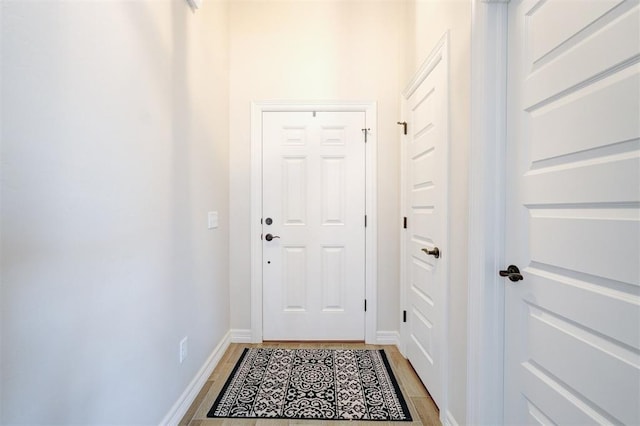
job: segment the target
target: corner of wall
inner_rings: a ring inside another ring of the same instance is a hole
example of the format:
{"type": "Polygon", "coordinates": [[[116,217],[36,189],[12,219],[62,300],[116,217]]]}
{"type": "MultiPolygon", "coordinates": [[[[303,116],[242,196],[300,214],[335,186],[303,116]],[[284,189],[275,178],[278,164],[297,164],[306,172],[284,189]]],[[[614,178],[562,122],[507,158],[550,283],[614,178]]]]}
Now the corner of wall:
{"type": "Polygon", "coordinates": [[[230,329],[231,343],[252,343],[252,333],[251,329],[230,329]]]}
{"type": "Polygon", "coordinates": [[[378,331],[376,334],[376,344],[381,345],[392,345],[396,346],[400,351],[400,335],[398,331],[378,331]]]}
{"type": "Polygon", "coordinates": [[[231,335],[228,331],[216,346],[203,365],[199,370],[183,392],[160,423],[160,425],[175,425],[179,424],[209,377],[224,355],[231,342],[231,335]]]}

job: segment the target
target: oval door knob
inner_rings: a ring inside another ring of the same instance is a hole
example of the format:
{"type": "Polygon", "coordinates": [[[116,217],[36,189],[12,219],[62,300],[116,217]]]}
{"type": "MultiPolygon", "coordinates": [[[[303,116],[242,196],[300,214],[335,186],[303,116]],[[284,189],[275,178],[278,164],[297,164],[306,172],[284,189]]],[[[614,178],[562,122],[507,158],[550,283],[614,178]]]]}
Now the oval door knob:
{"type": "Polygon", "coordinates": [[[524,279],[518,267],[514,265],[509,265],[507,269],[508,270],[500,270],[498,274],[502,277],[508,277],[512,282],[516,282],[524,279]]]}
{"type": "Polygon", "coordinates": [[[275,236],[269,233],[265,235],[265,240],[270,241],[271,241],[276,238],[280,238],[279,236],[275,236]]]}
{"type": "Polygon", "coordinates": [[[426,248],[421,249],[422,251],[428,255],[431,255],[435,257],[435,258],[439,258],[440,256],[440,251],[438,247],[435,247],[431,250],[430,250],[426,248]]]}

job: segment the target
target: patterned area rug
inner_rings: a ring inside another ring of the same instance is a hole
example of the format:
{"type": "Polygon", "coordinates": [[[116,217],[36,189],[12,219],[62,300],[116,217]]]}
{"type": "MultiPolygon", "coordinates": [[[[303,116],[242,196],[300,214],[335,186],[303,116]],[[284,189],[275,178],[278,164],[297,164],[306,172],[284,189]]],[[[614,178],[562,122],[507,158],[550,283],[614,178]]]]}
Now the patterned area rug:
{"type": "Polygon", "coordinates": [[[208,414],[208,417],[350,420],[411,421],[411,415],[383,350],[286,349],[276,348],[252,348],[245,350],[208,414]]]}

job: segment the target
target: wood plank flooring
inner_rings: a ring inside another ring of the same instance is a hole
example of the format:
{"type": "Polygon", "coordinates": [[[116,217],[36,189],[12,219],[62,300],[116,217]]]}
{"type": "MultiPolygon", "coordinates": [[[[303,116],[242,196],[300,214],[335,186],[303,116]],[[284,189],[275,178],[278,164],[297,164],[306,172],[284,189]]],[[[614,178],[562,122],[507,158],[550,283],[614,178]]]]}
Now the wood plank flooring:
{"type": "Polygon", "coordinates": [[[303,420],[259,419],[209,419],[206,415],[243,351],[247,347],[317,348],[340,349],[384,349],[386,353],[410,410],[414,422],[374,422],[358,421],[354,426],[383,426],[393,424],[397,426],[430,425],[441,425],[438,409],[408,361],[403,357],[395,346],[368,345],[361,343],[323,342],[267,342],[260,344],[231,344],[180,423],[181,426],[284,426],[305,424],[319,426],[339,426],[354,425],[354,421],[325,421],[303,420]]]}

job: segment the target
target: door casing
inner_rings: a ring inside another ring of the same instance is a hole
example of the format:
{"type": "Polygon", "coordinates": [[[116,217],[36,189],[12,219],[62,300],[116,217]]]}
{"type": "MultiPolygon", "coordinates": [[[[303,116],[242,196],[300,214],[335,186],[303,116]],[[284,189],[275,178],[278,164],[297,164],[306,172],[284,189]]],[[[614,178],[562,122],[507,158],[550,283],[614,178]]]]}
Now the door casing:
{"type": "Polygon", "coordinates": [[[498,271],[504,267],[505,211],[505,162],[506,128],[507,24],[509,0],[472,0],[471,29],[471,131],[469,159],[468,297],[467,328],[467,416],[465,424],[503,424],[504,388],[504,279],[498,277],[498,271]]]}
{"type": "Polygon", "coordinates": [[[251,313],[251,342],[256,343],[262,342],[263,333],[262,284],[262,242],[261,238],[262,228],[262,113],[268,111],[288,112],[297,111],[355,111],[364,112],[367,129],[367,140],[365,148],[366,180],[366,204],[367,226],[365,230],[366,249],[365,262],[365,295],[367,302],[367,310],[365,314],[365,342],[374,345],[377,341],[377,204],[376,200],[377,188],[377,157],[377,102],[331,102],[309,101],[264,101],[262,102],[253,102],[251,108],[251,313]]]}

